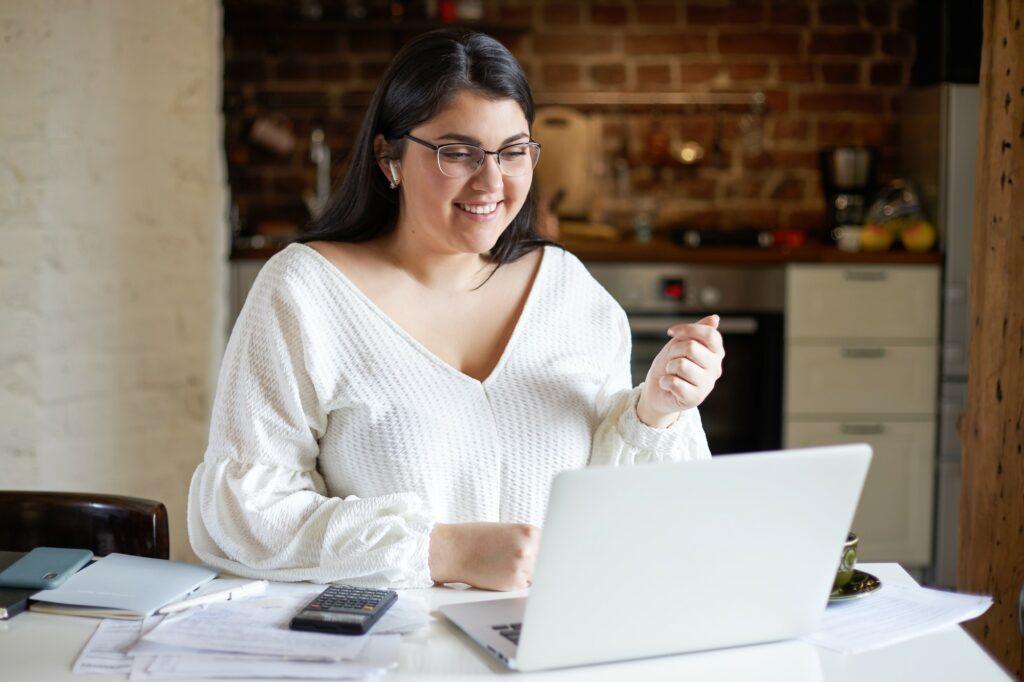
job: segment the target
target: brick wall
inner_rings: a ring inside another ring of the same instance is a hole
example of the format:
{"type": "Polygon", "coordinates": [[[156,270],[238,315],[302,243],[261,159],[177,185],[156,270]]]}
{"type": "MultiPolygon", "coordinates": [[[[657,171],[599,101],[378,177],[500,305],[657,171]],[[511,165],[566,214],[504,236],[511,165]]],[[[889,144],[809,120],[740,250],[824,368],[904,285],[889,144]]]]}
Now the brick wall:
{"type": "MultiPolygon", "coordinates": [[[[631,200],[649,195],[658,201],[660,225],[683,223],[714,227],[758,226],[809,229],[820,227],[824,212],[818,176],[817,150],[829,145],[860,144],[880,146],[882,177],[894,172],[898,145],[897,98],[907,86],[914,53],[914,1],[799,0],[709,1],[670,0],[566,1],[488,0],[482,28],[507,43],[526,68],[535,91],[716,92],[765,92],[768,105],[763,115],[753,117],[745,107],[590,109],[603,123],[607,162],[616,154],[627,156],[633,169],[631,200]],[[649,141],[657,130],[696,141],[720,152],[696,167],[681,167],[651,156],[649,141]]],[[[246,231],[256,231],[264,221],[306,222],[308,214],[299,196],[314,185],[306,141],[314,121],[324,122],[340,176],[348,140],[356,130],[366,97],[398,45],[427,26],[420,20],[421,3],[406,2],[403,22],[388,24],[386,14],[395,3],[367,2],[371,24],[346,23],[341,3],[323,2],[325,29],[308,30],[280,3],[225,0],[225,96],[230,182],[246,231]],[[256,117],[274,112],[286,114],[299,142],[291,156],[280,157],[249,142],[246,131],[256,117]]]]}
{"type": "Polygon", "coordinates": [[[0,244],[0,488],[90,491],[156,498],[169,508],[173,557],[190,557],[185,529],[185,502],[190,475],[204,454],[216,367],[222,352],[226,267],[226,192],[220,134],[220,7],[214,0],[67,2],[54,4],[15,0],[0,4],[0,244]]]}

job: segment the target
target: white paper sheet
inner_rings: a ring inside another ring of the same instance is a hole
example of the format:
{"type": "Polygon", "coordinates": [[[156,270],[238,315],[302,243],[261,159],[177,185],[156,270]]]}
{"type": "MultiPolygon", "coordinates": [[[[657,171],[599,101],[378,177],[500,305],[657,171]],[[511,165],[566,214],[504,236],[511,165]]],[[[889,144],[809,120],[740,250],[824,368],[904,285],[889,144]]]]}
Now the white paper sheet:
{"type": "MultiPolygon", "coordinates": [[[[400,637],[396,633],[411,632],[427,624],[431,618],[426,603],[417,596],[404,593],[374,627],[371,636],[357,637],[290,631],[286,626],[294,614],[324,589],[323,585],[272,583],[265,594],[244,600],[219,603],[167,616],[156,616],[143,621],[103,620],[73,668],[76,673],[131,673],[132,680],[159,677],[290,677],[352,679],[375,675],[397,666],[400,637]]],[[[192,596],[227,588],[247,581],[218,579],[204,586],[192,596]]]]}
{"type": "Polygon", "coordinates": [[[229,603],[214,605],[167,616],[164,621],[142,639],[146,641],[203,651],[214,651],[265,656],[287,656],[297,658],[324,660],[343,660],[357,657],[366,643],[367,636],[343,636],[288,630],[288,624],[295,612],[291,609],[242,607],[229,603]]]}
{"type": "Polygon", "coordinates": [[[363,679],[383,674],[398,665],[400,635],[372,635],[369,639],[360,658],[349,661],[294,661],[281,658],[213,653],[181,653],[158,655],[139,655],[135,657],[131,680],[186,677],[232,678],[363,679]]]}
{"type": "MultiPolygon", "coordinates": [[[[162,624],[146,636],[142,641],[187,649],[326,660],[345,660],[359,656],[366,638],[294,631],[288,629],[288,622],[301,608],[324,589],[322,585],[272,583],[263,595],[244,600],[219,603],[167,616],[162,624]]],[[[430,617],[426,603],[412,595],[400,595],[398,600],[372,629],[374,634],[410,632],[428,623],[430,617]]],[[[223,589],[230,586],[230,581],[216,581],[205,589],[223,589]]],[[[136,653],[150,653],[142,648],[136,653]]]]}
{"type": "Polygon", "coordinates": [[[127,673],[132,669],[132,658],[127,654],[143,633],[150,630],[161,621],[163,617],[152,617],[145,620],[131,620],[105,619],[101,621],[74,664],[73,674],[98,674],[127,673]]]}
{"type": "Polygon", "coordinates": [[[429,614],[429,608],[425,601],[418,596],[406,593],[399,593],[398,600],[380,619],[372,628],[372,633],[378,635],[395,633],[404,634],[413,632],[429,624],[432,618],[429,614]]]}
{"type": "Polygon", "coordinates": [[[953,593],[924,588],[885,584],[876,592],[855,600],[830,604],[817,631],[803,638],[807,642],[838,651],[852,653],[879,648],[927,634],[981,615],[991,606],[993,600],[989,596],[953,593]]]}

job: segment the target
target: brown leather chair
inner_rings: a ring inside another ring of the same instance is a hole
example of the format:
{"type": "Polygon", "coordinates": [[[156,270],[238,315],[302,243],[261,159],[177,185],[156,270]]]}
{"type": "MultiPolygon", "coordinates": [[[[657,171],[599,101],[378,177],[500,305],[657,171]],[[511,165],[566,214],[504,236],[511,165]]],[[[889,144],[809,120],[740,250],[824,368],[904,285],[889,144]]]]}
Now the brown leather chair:
{"type": "Polygon", "coordinates": [[[169,532],[166,508],[162,503],[148,499],[102,494],[63,492],[0,491],[0,550],[28,551],[38,546],[63,547],[90,549],[98,556],[117,553],[164,559],[169,558],[169,532]]]}

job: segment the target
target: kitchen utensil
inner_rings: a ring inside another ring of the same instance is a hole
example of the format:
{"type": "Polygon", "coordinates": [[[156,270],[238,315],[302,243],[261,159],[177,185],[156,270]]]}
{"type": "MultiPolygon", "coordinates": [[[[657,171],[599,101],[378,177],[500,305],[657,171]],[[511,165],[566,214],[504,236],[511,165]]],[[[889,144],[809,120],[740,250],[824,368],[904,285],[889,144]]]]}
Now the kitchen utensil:
{"type": "Polygon", "coordinates": [[[646,146],[644,160],[647,165],[652,166],[659,166],[665,162],[669,156],[669,148],[671,140],[659,115],[655,114],[650,121],[646,137],[646,146]]]}
{"type": "Polygon", "coordinates": [[[274,152],[281,157],[287,156],[295,149],[296,141],[293,131],[293,124],[287,115],[278,112],[265,116],[261,116],[255,120],[250,131],[250,140],[274,152]]]}
{"type": "Polygon", "coordinates": [[[755,228],[719,229],[702,229],[690,226],[682,226],[669,229],[668,235],[671,240],[678,244],[689,248],[710,247],[755,247],[767,248],[773,246],[774,242],[772,232],[755,228]]]}
{"type": "Polygon", "coordinates": [[[722,113],[718,111],[715,117],[715,124],[712,151],[710,157],[710,164],[716,168],[721,168],[724,164],[724,152],[721,141],[722,137],[722,113]]]}
{"type": "Polygon", "coordinates": [[[752,157],[760,155],[763,150],[763,120],[764,106],[760,103],[755,103],[748,112],[740,116],[738,123],[741,141],[745,154],[752,157]]]}
{"type": "Polygon", "coordinates": [[[588,214],[595,189],[593,126],[588,116],[570,107],[552,106],[539,108],[536,114],[533,129],[533,138],[543,146],[542,159],[535,170],[535,181],[541,196],[548,198],[564,193],[557,207],[557,214],[562,217],[582,217],[588,214]]]}

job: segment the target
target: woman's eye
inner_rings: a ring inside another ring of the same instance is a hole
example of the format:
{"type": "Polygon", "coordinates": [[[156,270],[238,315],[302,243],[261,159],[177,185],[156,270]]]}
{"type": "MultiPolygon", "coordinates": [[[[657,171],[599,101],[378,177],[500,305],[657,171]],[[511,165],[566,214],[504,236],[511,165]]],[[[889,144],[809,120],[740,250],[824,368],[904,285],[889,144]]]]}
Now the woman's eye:
{"type": "Polygon", "coordinates": [[[441,155],[443,159],[453,161],[465,161],[474,158],[474,154],[471,150],[464,148],[450,148],[441,150],[441,155]]]}

